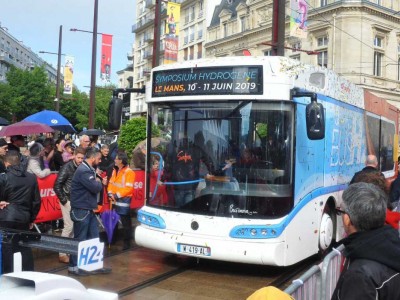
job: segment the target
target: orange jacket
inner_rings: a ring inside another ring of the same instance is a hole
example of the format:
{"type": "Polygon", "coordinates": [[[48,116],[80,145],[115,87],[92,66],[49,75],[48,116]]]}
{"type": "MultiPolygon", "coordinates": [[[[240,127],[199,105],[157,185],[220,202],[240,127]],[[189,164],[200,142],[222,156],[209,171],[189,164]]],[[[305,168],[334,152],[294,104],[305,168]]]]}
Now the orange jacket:
{"type": "Polygon", "coordinates": [[[108,193],[116,194],[118,198],[131,197],[133,194],[134,190],[135,172],[127,166],[117,172],[115,168],[114,169],[108,185],[108,193]]]}

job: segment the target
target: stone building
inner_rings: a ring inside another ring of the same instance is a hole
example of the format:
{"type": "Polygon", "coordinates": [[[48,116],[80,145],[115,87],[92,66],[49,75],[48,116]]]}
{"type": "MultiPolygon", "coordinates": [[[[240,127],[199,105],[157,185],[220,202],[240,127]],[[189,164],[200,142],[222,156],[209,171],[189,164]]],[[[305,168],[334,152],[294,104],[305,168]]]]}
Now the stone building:
{"type": "MultiPolygon", "coordinates": [[[[285,13],[286,17],[284,55],[308,64],[321,65],[331,69],[355,83],[388,100],[400,108],[400,28],[400,0],[308,0],[307,27],[307,35],[301,38],[290,35],[290,17],[293,11],[288,0],[285,4],[285,13]]],[[[208,57],[240,56],[247,52],[254,56],[272,55],[272,32],[273,0],[220,0],[216,3],[209,0],[180,0],[181,7],[178,61],[182,61],[208,57]]],[[[136,23],[131,30],[135,33],[133,88],[140,88],[149,83],[153,57],[155,10],[155,0],[137,0],[136,23]]],[[[131,116],[139,116],[147,110],[144,94],[131,94],[131,116]]],[[[161,17],[159,22],[160,34],[160,42],[159,63],[163,63],[166,14],[166,3],[162,2],[161,17]]]]}
{"type": "MultiPolygon", "coordinates": [[[[322,65],[331,69],[355,83],[388,100],[400,108],[400,64],[400,32],[399,28],[400,20],[400,1],[378,0],[373,1],[359,0],[308,0],[308,11],[307,36],[303,38],[290,36],[289,19],[291,13],[290,2],[286,0],[285,56],[300,60],[305,63],[322,65]]],[[[205,46],[206,56],[229,56],[243,55],[243,51],[247,50],[254,56],[271,55],[272,19],[272,0],[223,0],[215,8],[210,25],[207,30],[207,42],[205,46]]]]}

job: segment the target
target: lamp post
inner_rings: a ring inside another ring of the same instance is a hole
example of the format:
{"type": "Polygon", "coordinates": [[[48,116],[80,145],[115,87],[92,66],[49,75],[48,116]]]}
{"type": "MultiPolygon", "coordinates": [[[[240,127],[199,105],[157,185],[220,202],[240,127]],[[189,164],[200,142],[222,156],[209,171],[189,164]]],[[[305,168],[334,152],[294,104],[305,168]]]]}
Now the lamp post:
{"type": "Polygon", "coordinates": [[[98,10],[98,0],[95,0],[94,11],[93,31],[92,52],[92,58],[91,75],[90,94],[89,115],[89,128],[94,128],[95,108],[95,96],[96,90],[95,92],[96,80],[96,65],[97,43],[97,32],[98,10]]]}
{"type": "Polygon", "coordinates": [[[56,87],[56,97],[54,101],[55,103],[55,111],[58,112],[59,112],[60,91],[60,80],[61,74],[60,76],[61,68],[61,56],[65,54],[60,53],[62,52],[61,47],[62,49],[62,25],[60,25],[59,32],[59,38],[58,53],[43,51],[39,51],[39,53],[52,54],[56,55],[58,56],[57,65],[56,87]]]}
{"type": "Polygon", "coordinates": [[[82,30],[74,28],[71,28],[70,31],[77,31],[81,32],[92,33],[93,38],[92,39],[92,51],[91,74],[90,93],[89,114],[89,121],[88,128],[94,128],[95,108],[95,101],[96,79],[96,63],[97,55],[96,57],[97,51],[97,34],[102,34],[97,32],[98,14],[98,0],[95,0],[94,8],[93,31],[82,30]]]}

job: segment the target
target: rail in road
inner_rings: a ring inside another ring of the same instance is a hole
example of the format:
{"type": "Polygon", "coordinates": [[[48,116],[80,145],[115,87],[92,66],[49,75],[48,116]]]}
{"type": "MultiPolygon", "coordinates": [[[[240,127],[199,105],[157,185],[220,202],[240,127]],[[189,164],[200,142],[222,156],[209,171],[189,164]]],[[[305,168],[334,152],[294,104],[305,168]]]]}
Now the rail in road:
{"type": "MultiPolygon", "coordinates": [[[[90,288],[114,292],[118,294],[122,300],[133,299],[154,299],[164,295],[167,299],[245,299],[256,290],[265,286],[272,285],[283,289],[290,284],[290,280],[308,268],[316,260],[308,260],[294,266],[283,268],[241,264],[230,263],[179,256],[161,252],[136,246],[126,251],[121,251],[121,246],[117,244],[105,249],[104,265],[113,269],[112,274],[100,275],[93,275],[85,277],[73,277],[82,283],[86,288],[90,288]]],[[[40,250],[35,251],[35,270],[37,271],[69,276],[67,270],[67,265],[58,263],[58,254],[40,250]]]]}

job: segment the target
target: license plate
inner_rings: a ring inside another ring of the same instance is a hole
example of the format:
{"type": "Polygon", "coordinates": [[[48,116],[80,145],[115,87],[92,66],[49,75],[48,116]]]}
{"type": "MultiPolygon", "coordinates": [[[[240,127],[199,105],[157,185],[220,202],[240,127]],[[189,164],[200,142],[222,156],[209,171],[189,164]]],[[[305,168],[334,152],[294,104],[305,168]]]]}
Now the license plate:
{"type": "Polygon", "coordinates": [[[192,245],[182,244],[178,244],[177,247],[177,251],[180,253],[184,253],[198,255],[205,256],[209,256],[211,255],[211,251],[210,247],[205,247],[192,245]]]}

